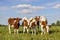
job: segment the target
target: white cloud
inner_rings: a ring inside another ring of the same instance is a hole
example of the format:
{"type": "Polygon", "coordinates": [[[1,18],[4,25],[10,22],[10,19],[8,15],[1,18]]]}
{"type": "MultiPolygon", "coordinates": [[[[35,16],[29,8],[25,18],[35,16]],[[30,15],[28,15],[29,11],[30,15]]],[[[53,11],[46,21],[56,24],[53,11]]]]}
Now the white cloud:
{"type": "Polygon", "coordinates": [[[40,10],[45,8],[46,7],[38,6],[34,6],[30,7],[30,9],[35,10],[40,10]]]}
{"type": "Polygon", "coordinates": [[[28,4],[20,4],[18,5],[12,6],[12,8],[36,8],[40,9],[41,8],[45,8],[41,6],[35,6],[28,4]]]}
{"type": "Polygon", "coordinates": [[[28,9],[24,9],[19,11],[17,12],[19,13],[25,14],[30,13],[34,11],[28,9]]]}
{"type": "Polygon", "coordinates": [[[22,8],[27,7],[31,7],[31,5],[29,4],[18,4],[20,5],[12,6],[12,8],[22,8]]]}
{"type": "Polygon", "coordinates": [[[57,5],[53,6],[53,8],[60,8],[60,4],[55,4],[57,5]]]}
{"type": "Polygon", "coordinates": [[[35,6],[28,4],[18,4],[20,5],[12,6],[12,8],[16,9],[20,9],[22,10],[18,10],[18,13],[22,13],[21,12],[25,14],[28,13],[29,13],[40,10],[45,8],[46,7],[39,6],[35,6]],[[21,9],[21,8],[22,8],[23,9],[21,9]]]}

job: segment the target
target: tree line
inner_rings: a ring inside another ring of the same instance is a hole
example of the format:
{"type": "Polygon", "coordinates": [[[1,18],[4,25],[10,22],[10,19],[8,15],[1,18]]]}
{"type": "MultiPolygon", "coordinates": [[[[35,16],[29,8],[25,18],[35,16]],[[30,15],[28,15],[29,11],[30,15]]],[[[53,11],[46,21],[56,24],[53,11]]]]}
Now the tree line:
{"type": "Polygon", "coordinates": [[[55,26],[60,26],[60,21],[58,20],[57,19],[56,23],[53,23],[50,25],[55,26]]]}
{"type": "MultiPolygon", "coordinates": [[[[51,24],[51,26],[60,26],[60,21],[58,19],[56,22],[51,24]]],[[[0,26],[7,26],[5,25],[4,25],[0,24],[0,26]]]]}

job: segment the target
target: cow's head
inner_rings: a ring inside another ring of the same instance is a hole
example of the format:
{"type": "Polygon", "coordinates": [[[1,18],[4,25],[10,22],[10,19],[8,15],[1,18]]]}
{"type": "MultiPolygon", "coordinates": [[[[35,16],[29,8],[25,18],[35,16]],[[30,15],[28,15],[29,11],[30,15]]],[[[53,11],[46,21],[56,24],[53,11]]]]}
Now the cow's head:
{"type": "Polygon", "coordinates": [[[17,17],[16,19],[15,17],[16,23],[20,23],[18,22],[22,19],[17,17]]]}
{"type": "Polygon", "coordinates": [[[40,17],[41,16],[36,16],[35,19],[37,21],[39,21],[40,17]]]}
{"type": "Polygon", "coordinates": [[[18,18],[18,17],[15,19],[19,21],[23,19],[22,18],[18,18]]]}

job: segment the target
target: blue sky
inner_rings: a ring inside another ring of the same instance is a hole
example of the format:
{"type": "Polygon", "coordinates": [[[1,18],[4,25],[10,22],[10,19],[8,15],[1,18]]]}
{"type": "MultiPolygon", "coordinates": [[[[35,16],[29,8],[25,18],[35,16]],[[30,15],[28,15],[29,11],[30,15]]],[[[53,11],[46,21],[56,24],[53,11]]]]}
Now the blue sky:
{"type": "Polygon", "coordinates": [[[22,17],[20,18],[27,17],[28,18],[38,16],[45,16],[47,18],[48,22],[48,24],[50,24],[57,21],[58,20],[60,20],[60,0],[0,0],[0,24],[8,24],[7,21],[9,17],[22,17]]]}

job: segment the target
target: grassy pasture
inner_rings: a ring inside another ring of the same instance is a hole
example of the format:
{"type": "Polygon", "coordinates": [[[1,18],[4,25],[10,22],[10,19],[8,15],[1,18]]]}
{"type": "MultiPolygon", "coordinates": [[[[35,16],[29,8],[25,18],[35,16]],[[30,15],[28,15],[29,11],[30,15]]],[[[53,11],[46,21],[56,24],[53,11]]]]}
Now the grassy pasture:
{"type": "MultiPolygon", "coordinates": [[[[0,26],[0,40],[60,40],[60,27],[59,26],[53,26],[50,28],[50,31],[49,34],[46,34],[46,35],[41,35],[41,32],[39,32],[36,35],[33,35],[31,33],[24,33],[23,35],[22,30],[24,29],[20,26],[20,28],[19,28],[19,34],[14,34],[12,30],[12,34],[10,34],[8,33],[8,27],[7,26],[5,27],[4,26],[0,26]]],[[[13,29],[12,29],[13,30],[13,29]]]]}

